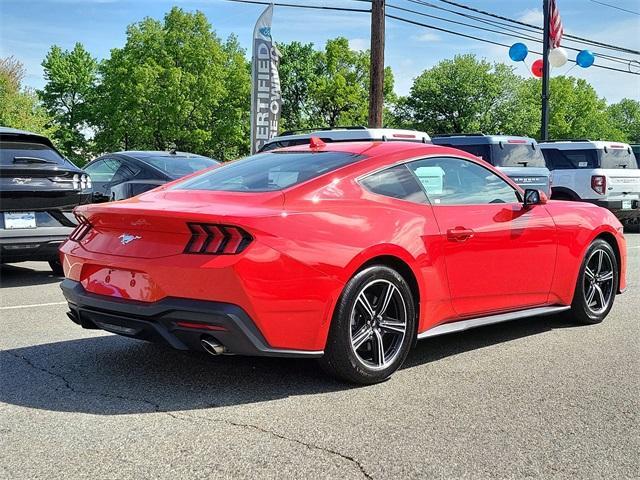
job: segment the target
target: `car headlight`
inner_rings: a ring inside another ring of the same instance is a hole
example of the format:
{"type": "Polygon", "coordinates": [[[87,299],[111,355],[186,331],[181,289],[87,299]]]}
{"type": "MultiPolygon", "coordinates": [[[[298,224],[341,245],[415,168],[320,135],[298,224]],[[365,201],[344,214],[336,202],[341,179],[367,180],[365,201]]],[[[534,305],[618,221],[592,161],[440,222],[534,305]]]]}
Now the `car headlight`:
{"type": "Polygon", "coordinates": [[[85,175],[86,183],[87,190],[92,188],[92,183],[91,179],[89,175],[85,175]]]}
{"type": "Polygon", "coordinates": [[[74,174],[72,181],[73,183],[73,187],[74,189],[78,189],[80,185],[79,184],[80,180],[80,176],[78,174],[74,174]]]}

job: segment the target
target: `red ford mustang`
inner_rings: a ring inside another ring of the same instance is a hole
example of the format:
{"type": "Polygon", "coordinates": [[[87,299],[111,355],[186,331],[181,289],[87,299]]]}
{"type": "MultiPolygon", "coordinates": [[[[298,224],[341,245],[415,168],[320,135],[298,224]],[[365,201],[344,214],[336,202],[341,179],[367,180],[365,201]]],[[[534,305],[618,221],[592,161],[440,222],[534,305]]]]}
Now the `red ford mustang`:
{"type": "Polygon", "coordinates": [[[611,310],[615,295],[625,289],[625,243],[620,222],[607,210],[588,204],[547,200],[542,192],[521,189],[489,165],[461,151],[439,146],[398,142],[363,142],[326,144],[313,138],[311,144],[263,153],[200,173],[122,202],[77,207],[80,224],[61,249],[66,278],[61,285],[70,307],[69,318],[86,328],[98,328],[131,337],[167,343],[175,349],[251,355],[317,357],[325,369],[351,382],[372,383],[385,379],[401,366],[415,340],[492,323],[566,311],[579,323],[600,323],[611,310]]]}

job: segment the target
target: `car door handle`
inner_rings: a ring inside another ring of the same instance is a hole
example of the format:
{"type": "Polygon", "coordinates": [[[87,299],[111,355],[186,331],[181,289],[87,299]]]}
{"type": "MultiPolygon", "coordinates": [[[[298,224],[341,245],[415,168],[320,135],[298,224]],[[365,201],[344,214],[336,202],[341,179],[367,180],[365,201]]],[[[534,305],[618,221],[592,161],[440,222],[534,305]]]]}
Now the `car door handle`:
{"type": "Polygon", "coordinates": [[[450,241],[462,242],[468,240],[474,236],[474,232],[472,229],[468,229],[463,227],[457,227],[452,229],[447,230],[447,239],[450,241]]]}

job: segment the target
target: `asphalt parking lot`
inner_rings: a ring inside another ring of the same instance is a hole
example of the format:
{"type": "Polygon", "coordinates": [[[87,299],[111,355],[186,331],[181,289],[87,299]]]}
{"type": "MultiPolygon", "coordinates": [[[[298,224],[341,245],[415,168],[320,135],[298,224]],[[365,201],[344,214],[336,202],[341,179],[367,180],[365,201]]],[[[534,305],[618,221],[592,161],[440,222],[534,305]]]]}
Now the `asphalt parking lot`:
{"type": "Polygon", "coordinates": [[[344,478],[639,478],[640,461],[640,234],[628,235],[629,291],[618,297],[612,313],[602,325],[579,327],[554,317],[540,317],[422,341],[391,380],[376,386],[355,388],[324,377],[313,361],[232,357],[214,358],[170,349],[101,332],[84,330],[68,321],[57,278],[49,273],[44,263],[28,263],[2,267],[0,297],[0,479],[57,478],[344,478]]]}

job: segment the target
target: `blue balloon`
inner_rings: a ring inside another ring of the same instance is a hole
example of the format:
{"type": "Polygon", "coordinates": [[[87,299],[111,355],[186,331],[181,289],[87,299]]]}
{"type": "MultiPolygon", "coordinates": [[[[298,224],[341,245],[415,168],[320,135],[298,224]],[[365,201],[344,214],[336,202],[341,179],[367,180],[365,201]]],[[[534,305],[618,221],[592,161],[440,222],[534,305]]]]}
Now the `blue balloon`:
{"type": "Polygon", "coordinates": [[[595,61],[595,57],[594,53],[588,50],[583,50],[578,53],[576,58],[576,62],[579,66],[583,68],[587,68],[593,65],[595,61]]]}
{"type": "Polygon", "coordinates": [[[528,53],[528,49],[526,45],[522,43],[515,43],[510,47],[509,52],[510,59],[516,62],[523,61],[527,57],[528,53]]]}

